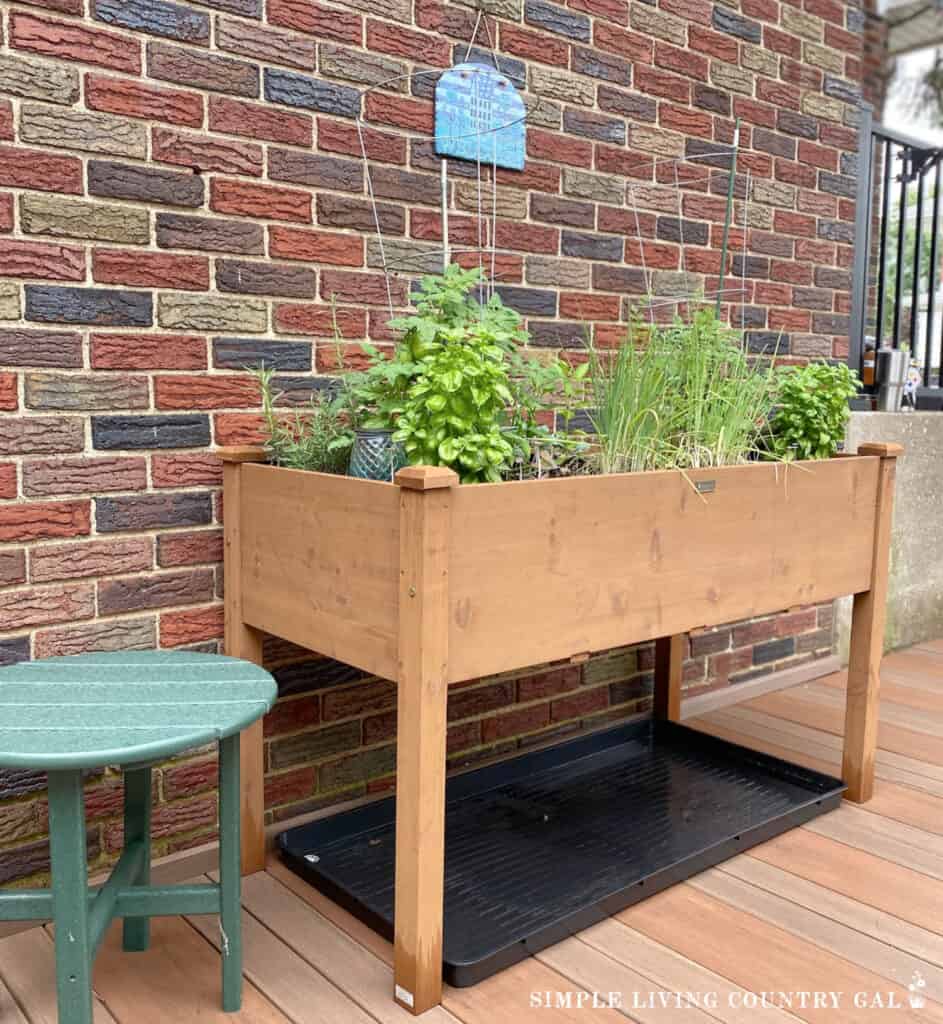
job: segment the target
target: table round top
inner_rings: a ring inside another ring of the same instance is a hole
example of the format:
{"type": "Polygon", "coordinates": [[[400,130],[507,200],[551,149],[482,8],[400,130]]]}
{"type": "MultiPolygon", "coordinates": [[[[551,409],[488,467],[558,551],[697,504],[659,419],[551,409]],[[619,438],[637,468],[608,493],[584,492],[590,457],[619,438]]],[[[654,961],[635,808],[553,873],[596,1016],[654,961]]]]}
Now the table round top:
{"type": "Polygon", "coordinates": [[[135,651],[59,657],[27,662],[0,669],[0,767],[58,770],[134,764],[158,759],[238,733],[267,712],[275,701],[278,689],[271,675],[256,665],[235,658],[178,651],[135,651]]]}

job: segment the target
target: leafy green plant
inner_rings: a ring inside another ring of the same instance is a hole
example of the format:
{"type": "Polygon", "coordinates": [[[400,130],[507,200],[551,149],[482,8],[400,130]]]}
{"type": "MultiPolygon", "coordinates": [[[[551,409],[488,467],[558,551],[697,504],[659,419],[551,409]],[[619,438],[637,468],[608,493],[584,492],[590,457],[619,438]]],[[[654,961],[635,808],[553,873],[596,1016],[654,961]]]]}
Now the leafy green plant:
{"type": "Polygon", "coordinates": [[[347,414],[348,398],[344,392],[336,393],[326,391],[313,394],[307,406],[290,411],[277,409],[276,403],[280,395],[274,389],[274,370],[264,367],[254,372],[260,386],[267,437],[265,447],[273,464],[289,468],[341,474],[345,473],[354,437],[347,414]]]}
{"type": "Polygon", "coordinates": [[[848,400],[859,392],[860,381],[856,373],[843,363],[816,362],[800,367],[783,367],[778,378],[777,408],[770,424],[769,450],[773,457],[781,459],[820,459],[833,457],[843,440],[849,415],[848,400]]]}
{"type": "Polygon", "coordinates": [[[677,320],[669,326],[632,324],[626,342],[614,354],[591,349],[592,417],[599,441],[599,465],[604,473],[666,468],[692,468],[725,465],[744,461],[757,450],[759,437],[773,403],[773,370],[754,367],[743,352],[739,334],[720,322],[712,308],[703,307],[688,321],[677,320]]]}

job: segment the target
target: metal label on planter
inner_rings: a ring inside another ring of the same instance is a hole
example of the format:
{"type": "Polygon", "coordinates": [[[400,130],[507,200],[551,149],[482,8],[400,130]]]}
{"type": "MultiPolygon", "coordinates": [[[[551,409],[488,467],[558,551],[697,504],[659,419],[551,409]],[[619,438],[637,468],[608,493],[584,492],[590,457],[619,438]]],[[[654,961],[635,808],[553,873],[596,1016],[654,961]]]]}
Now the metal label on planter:
{"type": "Polygon", "coordinates": [[[702,494],[713,493],[716,488],[716,480],[713,479],[709,480],[695,481],[695,487],[698,492],[702,494]]]}
{"type": "Polygon", "coordinates": [[[525,153],[525,106],[515,87],[507,76],[494,69],[475,63],[463,63],[444,72],[437,82],[435,92],[435,146],[437,154],[518,170],[523,170],[525,153]]]}

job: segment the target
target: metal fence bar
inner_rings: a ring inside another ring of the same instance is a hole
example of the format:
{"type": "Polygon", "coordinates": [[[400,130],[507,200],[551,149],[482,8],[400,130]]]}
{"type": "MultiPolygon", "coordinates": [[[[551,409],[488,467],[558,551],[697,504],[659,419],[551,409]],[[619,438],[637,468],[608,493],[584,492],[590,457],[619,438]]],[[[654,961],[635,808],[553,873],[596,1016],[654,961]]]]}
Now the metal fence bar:
{"type": "MultiPolygon", "coordinates": [[[[882,205],[880,224],[880,233],[877,293],[877,307],[875,337],[875,347],[879,349],[882,340],[885,302],[886,298],[886,261],[887,239],[890,204],[890,189],[892,177],[891,171],[893,154],[891,140],[886,139],[883,146],[884,155],[882,205]]],[[[864,319],[864,310],[862,310],[862,322],[864,319]]],[[[870,203],[868,211],[870,216],[870,203]]],[[[867,294],[866,288],[862,290],[867,294]]]]}
{"type": "Polygon", "coordinates": [[[861,108],[857,168],[855,241],[849,345],[849,363],[853,366],[860,366],[863,360],[864,325],[867,300],[868,264],[871,207],[870,196],[872,179],[873,139],[872,131],[873,113],[871,106],[864,103],[861,108]]]}
{"type": "MultiPolygon", "coordinates": [[[[932,359],[931,352],[933,335],[935,294],[939,278],[938,267],[938,241],[940,225],[941,183],[941,161],[937,160],[935,170],[934,189],[928,280],[927,318],[925,347],[927,352],[924,370],[924,385],[929,387],[932,359]]],[[[941,353],[938,363],[937,386],[943,386],[943,353],[941,353]]]]}
{"type": "MultiPolygon", "coordinates": [[[[915,216],[915,231],[912,274],[910,330],[909,335],[911,356],[915,358],[919,313],[920,277],[921,272],[922,256],[923,207],[924,189],[924,172],[922,168],[916,179],[917,193],[917,200],[915,216]]],[[[925,354],[925,361],[929,363],[929,350],[925,354]]],[[[902,262],[903,252],[899,256],[899,262],[902,262]]]]}
{"type": "Polygon", "coordinates": [[[902,150],[901,155],[901,182],[898,219],[897,256],[894,291],[893,331],[891,341],[891,347],[895,349],[899,348],[900,323],[901,315],[901,302],[903,286],[903,259],[906,225],[906,216],[908,192],[908,176],[909,154],[907,150],[902,150]]]}

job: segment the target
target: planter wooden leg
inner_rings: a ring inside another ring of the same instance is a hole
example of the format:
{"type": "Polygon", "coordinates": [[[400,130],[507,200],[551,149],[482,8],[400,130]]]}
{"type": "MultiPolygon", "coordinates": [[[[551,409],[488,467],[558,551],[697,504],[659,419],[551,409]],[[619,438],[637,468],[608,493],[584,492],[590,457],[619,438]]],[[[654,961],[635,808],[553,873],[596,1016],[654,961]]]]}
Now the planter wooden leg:
{"type": "Polygon", "coordinates": [[[655,639],[654,672],[653,711],[656,718],[677,722],[681,720],[681,707],[683,663],[686,644],[685,633],[655,639]]]}
{"type": "Polygon", "coordinates": [[[876,455],[881,457],[870,589],[854,596],[850,642],[842,775],[847,787],[846,798],[855,802],[866,802],[873,794],[874,766],[877,743],[879,705],[880,668],[883,652],[891,527],[896,458],[904,449],[894,444],[866,444],[859,447],[858,455],[876,455]]]}
{"type": "MultiPolygon", "coordinates": [[[[241,475],[243,462],[260,462],[266,455],[258,448],[232,448],[220,453],[224,461],[224,505],[225,653],[262,665],[262,633],[246,624],[242,615],[243,578],[240,559],[241,475]]],[[[248,875],[264,869],[265,860],[264,807],[264,763],[263,722],[258,721],[246,729],[241,735],[241,856],[242,872],[248,875]]]]}
{"type": "Polygon", "coordinates": [[[444,865],[444,829],[448,631],[448,561],[451,488],[459,479],[451,470],[413,467],[397,473],[396,481],[401,487],[400,522],[400,611],[396,823],[395,908],[395,1000],[417,1015],[441,1002],[444,865]]]}

